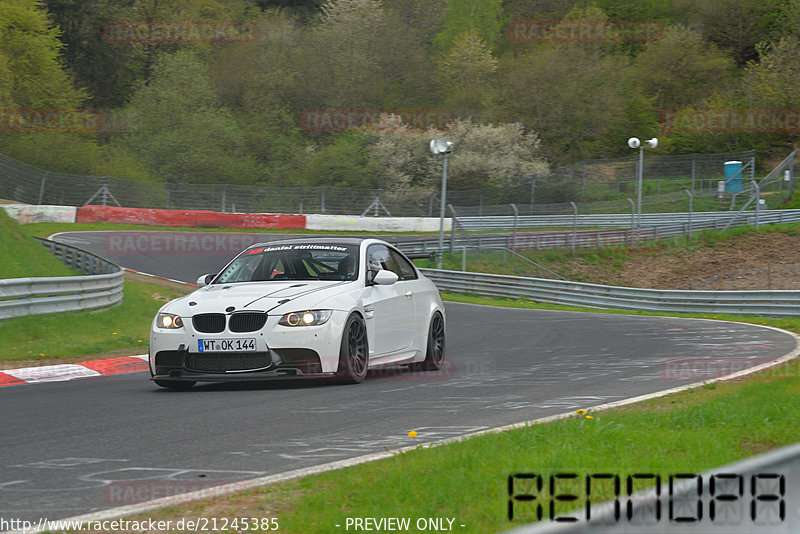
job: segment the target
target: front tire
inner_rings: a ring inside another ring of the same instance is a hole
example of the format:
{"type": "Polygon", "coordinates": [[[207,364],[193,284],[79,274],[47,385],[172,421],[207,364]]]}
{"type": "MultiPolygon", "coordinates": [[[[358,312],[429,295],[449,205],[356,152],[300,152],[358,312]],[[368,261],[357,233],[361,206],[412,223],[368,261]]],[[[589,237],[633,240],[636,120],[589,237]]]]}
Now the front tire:
{"type": "Polygon", "coordinates": [[[363,382],[367,374],[369,354],[366,326],[360,315],[353,313],[348,319],[344,329],[340,348],[339,363],[336,375],[339,380],[345,383],[358,383],[363,382]]]}
{"type": "Polygon", "coordinates": [[[444,363],[445,347],[445,329],[443,316],[437,311],[433,316],[430,323],[427,344],[426,358],[423,362],[414,364],[414,370],[433,371],[441,369],[444,363]]]}
{"type": "Polygon", "coordinates": [[[194,386],[196,382],[192,381],[185,381],[169,380],[157,379],[153,381],[160,387],[175,390],[189,390],[194,386]]]}

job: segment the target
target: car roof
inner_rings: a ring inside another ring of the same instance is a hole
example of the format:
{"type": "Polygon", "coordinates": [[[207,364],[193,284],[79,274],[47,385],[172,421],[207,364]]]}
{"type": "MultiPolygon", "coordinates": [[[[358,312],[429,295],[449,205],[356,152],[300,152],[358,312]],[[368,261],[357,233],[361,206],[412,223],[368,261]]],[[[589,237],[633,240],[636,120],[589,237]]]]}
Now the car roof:
{"type": "Polygon", "coordinates": [[[297,238],[257,243],[247,248],[281,245],[292,244],[305,244],[310,243],[329,244],[352,245],[359,245],[365,241],[379,241],[372,238],[348,237],[322,237],[316,238],[311,237],[307,238],[297,238]]]}

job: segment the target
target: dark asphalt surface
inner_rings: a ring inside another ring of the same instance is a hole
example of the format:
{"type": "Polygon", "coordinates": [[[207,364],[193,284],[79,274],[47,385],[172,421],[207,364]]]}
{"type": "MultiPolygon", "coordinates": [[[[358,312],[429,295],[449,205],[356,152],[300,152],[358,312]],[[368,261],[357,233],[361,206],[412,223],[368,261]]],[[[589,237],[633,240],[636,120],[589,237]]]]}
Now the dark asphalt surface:
{"type": "MultiPolygon", "coordinates": [[[[32,520],[63,518],[211,485],[260,476],[464,434],[649,393],[708,378],[784,355],[796,347],[793,336],[750,325],[683,319],[491,308],[447,303],[448,366],[438,373],[409,373],[405,371],[370,376],[363,384],[352,386],[299,382],[200,385],[190,392],[164,391],[151,383],[146,372],[61,382],[0,388],[0,517],[32,520]],[[411,429],[420,433],[415,439],[406,435],[411,429]]],[[[140,266],[141,270],[169,277],[158,262],[140,266]]]]}

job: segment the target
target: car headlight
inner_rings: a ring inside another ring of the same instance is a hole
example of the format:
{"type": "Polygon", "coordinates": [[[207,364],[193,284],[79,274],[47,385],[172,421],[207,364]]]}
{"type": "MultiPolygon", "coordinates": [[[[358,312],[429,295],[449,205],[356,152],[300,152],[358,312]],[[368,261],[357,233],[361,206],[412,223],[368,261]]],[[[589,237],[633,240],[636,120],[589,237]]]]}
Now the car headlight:
{"type": "Polygon", "coordinates": [[[159,313],[157,317],[156,324],[158,327],[168,329],[177,329],[183,327],[183,322],[180,316],[175,314],[165,313],[159,313]]]}
{"type": "Polygon", "coordinates": [[[278,324],[285,326],[295,327],[296,326],[313,326],[325,324],[332,314],[332,310],[309,310],[305,311],[291,312],[282,316],[278,324]]]}

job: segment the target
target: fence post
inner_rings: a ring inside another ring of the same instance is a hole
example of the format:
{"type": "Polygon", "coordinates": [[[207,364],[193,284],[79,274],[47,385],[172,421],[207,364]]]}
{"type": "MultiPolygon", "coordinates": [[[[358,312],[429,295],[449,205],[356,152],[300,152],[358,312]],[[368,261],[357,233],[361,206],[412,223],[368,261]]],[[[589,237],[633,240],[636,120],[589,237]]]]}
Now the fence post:
{"type": "Polygon", "coordinates": [[[688,243],[691,243],[692,237],[692,223],[693,201],[693,193],[689,190],[683,190],[688,195],[689,199],[688,225],[688,243]]]}
{"type": "Polygon", "coordinates": [[[166,181],[165,186],[165,205],[164,209],[168,209],[169,208],[170,198],[170,183],[166,181]]]}
{"type": "Polygon", "coordinates": [[[107,175],[104,177],[104,181],[102,191],[102,195],[101,197],[103,206],[107,206],[108,192],[108,188],[109,176],[107,175]]]}
{"type": "Polygon", "coordinates": [[[586,177],[586,160],[583,161],[582,171],[581,188],[580,186],[579,201],[583,202],[582,201],[584,200],[584,196],[586,177]]]}
{"type": "Polygon", "coordinates": [[[513,251],[515,250],[516,232],[517,234],[518,217],[519,213],[517,208],[515,204],[511,203],[510,205],[514,212],[513,228],[512,233],[512,237],[511,250],[513,251]]]}
{"type": "Polygon", "coordinates": [[[575,202],[570,202],[573,209],[573,224],[572,241],[571,246],[573,259],[575,255],[576,240],[577,228],[577,222],[578,210],[577,206],[575,202]]]}
{"type": "Polygon", "coordinates": [[[462,246],[462,272],[466,272],[466,246],[462,246]]]}
{"type": "Polygon", "coordinates": [[[531,180],[531,192],[530,197],[531,215],[535,214],[534,213],[533,209],[534,205],[535,182],[536,180],[534,176],[531,180]]]}
{"type": "Polygon", "coordinates": [[[321,192],[321,214],[325,214],[325,195],[327,187],[323,186],[321,192]]]}
{"type": "Polygon", "coordinates": [[[634,237],[635,215],[636,211],[634,202],[631,198],[627,198],[627,200],[631,206],[631,216],[630,239],[630,250],[633,250],[634,246],[634,237]]]}
{"type": "Polygon", "coordinates": [[[225,184],[223,185],[221,202],[222,203],[221,208],[222,206],[222,213],[226,213],[226,193],[228,185],[229,184],[225,184]]]}
{"type": "MultiPolygon", "coordinates": [[[[452,255],[454,252],[455,237],[456,229],[456,213],[452,206],[453,205],[448,204],[452,214],[451,231],[450,241],[449,246],[449,253],[452,255]]],[[[441,255],[441,250],[440,253],[441,255]]]]}
{"type": "Polygon", "coordinates": [[[691,192],[694,193],[695,187],[696,165],[696,161],[694,157],[694,155],[692,160],[691,175],[691,192]]]}
{"type": "Polygon", "coordinates": [[[760,202],[760,187],[758,183],[754,179],[753,182],[755,189],[755,198],[756,202],[755,211],[755,229],[759,229],[760,202]]]}
{"type": "Polygon", "coordinates": [[[44,191],[45,190],[46,178],[49,173],[49,171],[45,171],[45,172],[42,177],[40,185],[40,189],[38,199],[38,204],[40,205],[42,204],[44,191]]]}

